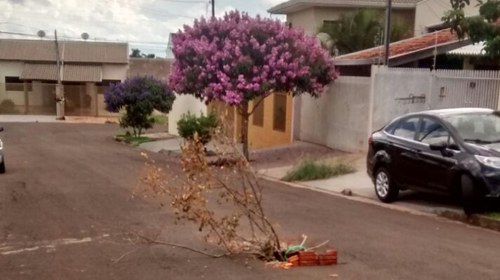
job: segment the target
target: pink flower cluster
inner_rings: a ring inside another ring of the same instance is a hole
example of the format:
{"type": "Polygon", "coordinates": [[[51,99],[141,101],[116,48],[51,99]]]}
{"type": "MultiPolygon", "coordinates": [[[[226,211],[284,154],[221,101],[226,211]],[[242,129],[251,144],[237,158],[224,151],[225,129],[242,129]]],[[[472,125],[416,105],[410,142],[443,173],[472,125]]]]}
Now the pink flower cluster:
{"type": "Polygon", "coordinates": [[[218,100],[234,105],[249,101],[259,96],[266,96],[272,91],[288,92],[294,94],[308,93],[316,97],[322,92],[324,87],[337,78],[338,74],[328,51],[322,48],[319,42],[314,37],[305,35],[303,31],[287,27],[279,21],[257,17],[253,18],[247,14],[234,11],[219,19],[207,19],[196,20],[193,27],[185,26],[183,30],[174,35],[173,48],[175,59],[172,72],[169,78],[170,84],[176,92],[190,94],[207,101],[218,100]]]}

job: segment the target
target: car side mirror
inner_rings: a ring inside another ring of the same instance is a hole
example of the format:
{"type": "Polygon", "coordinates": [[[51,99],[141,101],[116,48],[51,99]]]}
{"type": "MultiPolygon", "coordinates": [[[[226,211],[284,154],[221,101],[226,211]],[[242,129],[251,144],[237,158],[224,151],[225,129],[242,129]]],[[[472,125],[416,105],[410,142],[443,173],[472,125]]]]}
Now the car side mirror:
{"type": "Polygon", "coordinates": [[[451,157],[455,154],[452,151],[448,150],[450,147],[447,143],[443,141],[444,142],[433,143],[435,144],[430,144],[429,147],[430,149],[436,151],[440,151],[443,157],[451,157]]]}
{"type": "Polygon", "coordinates": [[[439,143],[430,144],[429,146],[431,150],[436,151],[443,151],[447,149],[448,148],[448,144],[445,142],[437,142],[439,143]]]}
{"type": "Polygon", "coordinates": [[[3,132],[4,130],[4,129],[1,125],[0,127],[0,132],[3,132]]]}

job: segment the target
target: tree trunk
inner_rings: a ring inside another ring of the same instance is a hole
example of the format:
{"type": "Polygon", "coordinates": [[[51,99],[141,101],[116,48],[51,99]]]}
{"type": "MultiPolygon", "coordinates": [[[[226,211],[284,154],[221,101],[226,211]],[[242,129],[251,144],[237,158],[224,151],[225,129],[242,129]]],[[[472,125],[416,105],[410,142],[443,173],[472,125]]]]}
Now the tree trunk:
{"type": "Polygon", "coordinates": [[[248,103],[245,103],[241,105],[241,115],[243,120],[241,129],[241,133],[243,148],[243,154],[248,161],[250,160],[249,155],[248,144],[249,118],[248,107],[248,103]]]}

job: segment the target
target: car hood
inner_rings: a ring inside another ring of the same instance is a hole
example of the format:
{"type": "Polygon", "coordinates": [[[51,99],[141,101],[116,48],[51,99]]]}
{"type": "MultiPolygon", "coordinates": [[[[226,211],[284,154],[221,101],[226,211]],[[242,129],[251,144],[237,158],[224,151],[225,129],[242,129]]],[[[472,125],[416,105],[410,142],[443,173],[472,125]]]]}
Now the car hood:
{"type": "Polygon", "coordinates": [[[500,157],[500,143],[488,144],[479,144],[467,143],[466,145],[472,150],[474,154],[484,156],[489,156],[500,157]]]}

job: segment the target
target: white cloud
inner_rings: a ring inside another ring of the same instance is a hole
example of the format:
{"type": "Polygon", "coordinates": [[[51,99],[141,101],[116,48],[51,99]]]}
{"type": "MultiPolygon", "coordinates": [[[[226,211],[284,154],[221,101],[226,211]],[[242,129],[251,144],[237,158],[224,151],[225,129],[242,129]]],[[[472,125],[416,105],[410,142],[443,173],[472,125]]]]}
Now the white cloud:
{"type": "MultiPolygon", "coordinates": [[[[79,38],[81,33],[87,32],[92,40],[123,41],[130,41],[131,48],[140,48],[144,52],[164,55],[170,33],[175,32],[185,24],[191,24],[194,19],[203,16],[209,16],[211,10],[208,5],[208,0],[179,0],[191,3],[180,3],[168,0],[32,0],[0,0],[0,30],[5,31],[31,34],[35,35],[38,30],[45,30],[48,35],[52,35],[56,28],[60,36],[64,38],[79,38]],[[193,2],[207,2],[205,3],[192,3],[193,2]]],[[[259,14],[268,17],[267,9],[285,0],[216,0],[217,15],[221,15],[225,12],[236,9],[247,12],[253,15],[259,14]]],[[[24,36],[20,36],[1,34],[1,37],[27,38],[24,36]]]]}

